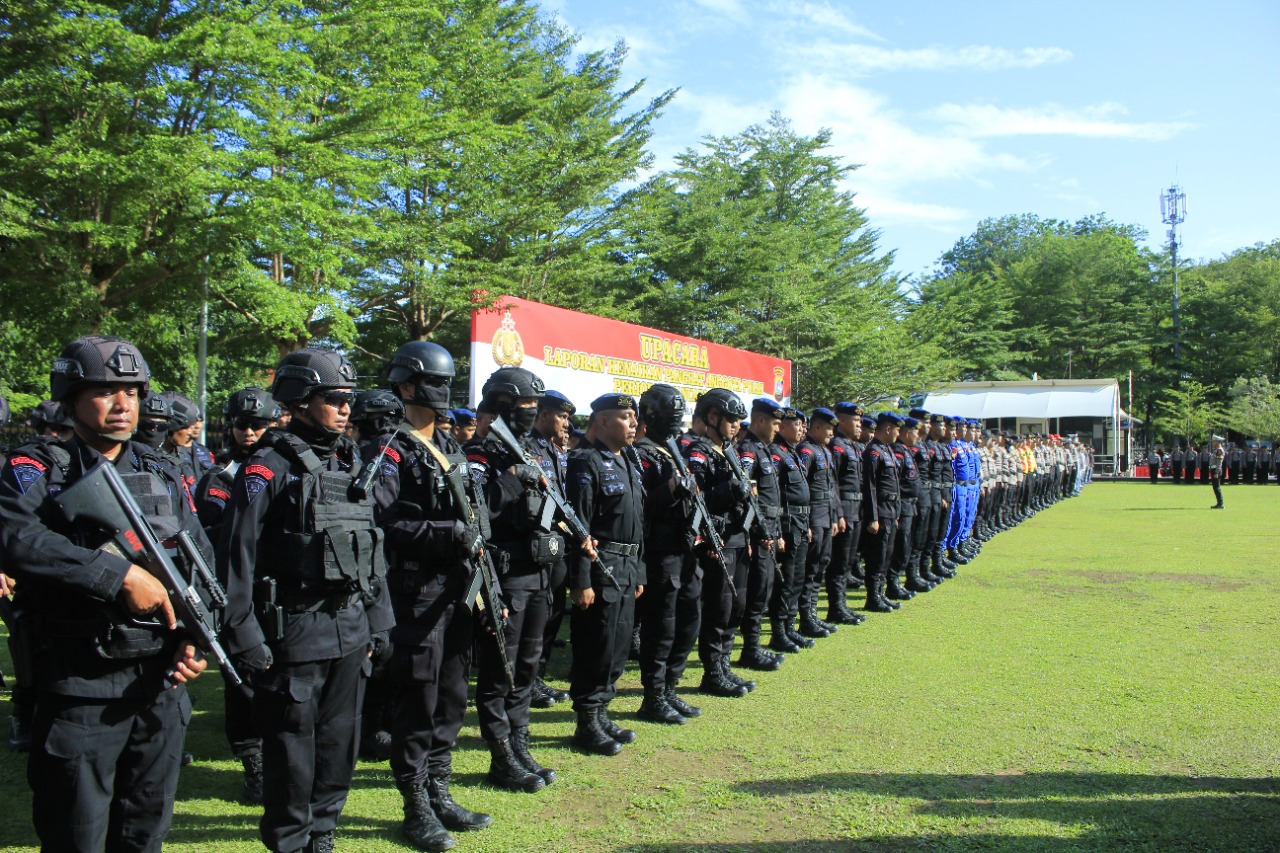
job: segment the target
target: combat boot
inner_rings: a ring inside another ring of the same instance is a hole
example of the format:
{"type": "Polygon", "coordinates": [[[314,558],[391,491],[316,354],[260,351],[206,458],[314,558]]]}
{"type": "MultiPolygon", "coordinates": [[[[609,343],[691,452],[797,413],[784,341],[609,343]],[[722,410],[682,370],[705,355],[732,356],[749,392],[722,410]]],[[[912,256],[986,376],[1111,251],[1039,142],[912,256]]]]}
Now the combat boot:
{"type": "Polygon", "coordinates": [[[848,608],[846,601],[846,590],[845,585],[838,581],[827,583],[828,607],[828,612],[825,622],[838,625],[842,624],[853,625],[860,624],[864,618],[848,608]]]}
{"type": "Polygon", "coordinates": [[[785,628],[788,638],[793,644],[802,649],[809,649],[813,648],[815,644],[814,640],[807,638],[798,631],[790,618],[785,622],[785,628]]]}
{"type": "Polygon", "coordinates": [[[682,716],[686,718],[694,718],[700,716],[701,709],[688,703],[677,694],[675,684],[669,684],[666,688],[663,695],[667,703],[682,716]]]}
{"type": "Polygon", "coordinates": [[[769,648],[775,652],[790,653],[796,653],[800,652],[800,647],[791,640],[782,619],[771,619],[771,636],[769,648]]]}
{"type": "Polygon", "coordinates": [[[719,665],[725,677],[732,683],[738,684],[745,688],[749,693],[756,689],[757,685],[754,680],[742,678],[732,670],[729,658],[727,656],[718,659],[719,665]]]}
{"type": "Polygon", "coordinates": [[[541,778],[548,786],[557,780],[558,776],[555,770],[543,766],[529,753],[529,726],[521,726],[512,728],[509,740],[513,754],[525,769],[541,778]]]}
{"type": "Polygon", "coordinates": [[[773,671],[778,669],[784,659],[782,655],[771,654],[760,646],[758,634],[744,636],[743,645],[738,663],[742,667],[758,671],[773,671]]]}
{"type": "Polygon", "coordinates": [[[536,708],[549,708],[554,706],[557,702],[556,697],[552,694],[550,689],[541,676],[538,676],[531,687],[530,706],[536,708]]]}
{"type": "Polygon", "coordinates": [[[712,660],[704,663],[704,674],[699,688],[701,692],[726,698],[739,698],[746,695],[748,691],[745,686],[729,679],[725,675],[719,664],[719,660],[712,660]]]}
{"type": "Polygon", "coordinates": [[[943,578],[939,575],[934,574],[932,570],[931,565],[933,554],[930,550],[918,554],[917,571],[922,581],[930,586],[931,589],[936,587],[942,582],[943,578]]]}
{"type": "Polygon", "coordinates": [[[637,717],[642,720],[655,723],[673,725],[682,725],[686,723],[686,718],[670,705],[663,693],[645,688],[643,703],[637,712],[637,717]]]}
{"type": "Polygon", "coordinates": [[[335,847],[334,837],[335,833],[331,830],[326,832],[314,833],[310,835],[308,846],[303,849],[309,853],[334,853],[335,847]]]}
{"type": "Polygon", "coordinates": [[[446,851],[453,848],[456,842],[442,824],[440,819],[433,808],[427,792],[421,784],[401,785],[404,802],[404,821],[402,827],[405,837],[412,846],[422,851],[446,851]]]}
{"type": "Polygon", "coordinates": [[[26,753],[30,751],[31,743],[31,735],[29,726],[26,721],[16,715],[10,719],[7,740],[7,746],[10,752],[26,753]]]}
{"type": "Polygon", "coordinates": [[[493,786],[520,793],[534,793],[544,788],[546,783],[542,777],[529,771],[515,755],[509,739],[488,741],[491,758],[491,762],[486,781],[493,786]]]}
{"type": "Polygon", "coordinates": [[[914,597],[915,593],[908,590],[901,585],[899,573],[896,569],[890,570],[887,576],[887,582],[884,596],[891,601],[902,601],[909,600],[914,597]]]}
{"type": "Polygon", "coordinates": [[[243,783],[241,797],[243,801],[250,804],[259,805],[263,803],[263,758],[260,752],[241,758],[243,769],[243,783]]]}
{"type": "Polygon", "coordinates": [[[577,709],[577,726],[573,739],[573,744],[581,750],[588,753],[609,756],[617,755],[622,750],[622,744],[610,737],[601,727],[594,708],[577,709]]]}
{"type": "Polygon", "coordinates": [[[882,596],[880,587],[883,582],[879,574],[867,576],[867,595],[865,609],[869,612],[882,613],[891,612],[896,608],[882,596]]]}
{"type": "Polygon", "coordinates": [[[933,585],[924,580],[920,572],[920,554],[914,552],[907,561],[907,576],[906,589],[913,593],[927,592],[933,589],[933,585]]]}
{"type": "Polygon", "coordinates": [[[813,638],[825,638],[829,636],[831,632],[827,630],[817,619],[816,614],[812,607],[802,607],[800,611],[799,631],[804,637],[813,638]]]}
{"type": "Polygon", "coordinates": [[[598,707],[596,712],[602,730],[614,740],[624,745],[632,743],[637,739],[637,733],[633,730],[622,728],[612,721],[608,715],[608,705],[598,707]]]}
{"type": "Polygon", "coordinates": [[[492,817],[488,814],[473,812],[463,807],[452,799],[449,788],[450,774],[446,773],[429,777],[427,781],[427,790],[431,806],[445,828],[455,832],[479,830],[492,825],[492,817]]]}
{"type": "Polygon", "coordinates": [[[951,563],[957,566],[962,565],[967,565],[971,560],[954,547],[948,550],[947,556],[951,563]]]}

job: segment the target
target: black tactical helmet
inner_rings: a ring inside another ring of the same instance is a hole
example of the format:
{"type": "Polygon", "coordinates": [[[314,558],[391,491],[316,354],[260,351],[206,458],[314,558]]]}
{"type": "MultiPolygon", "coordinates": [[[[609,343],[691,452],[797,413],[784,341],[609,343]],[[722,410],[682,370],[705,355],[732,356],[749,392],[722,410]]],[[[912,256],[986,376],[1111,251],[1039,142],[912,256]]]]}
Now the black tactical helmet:
{"type": "Polygon", "coordinates": [[[37,431],[47,426],[56,429],[74,429],[74,423],[61,405],[53,400],[46,400],[38,404],[28,415],[28,420],[31,427],[37,431]]]}
{"type": "Polygon", "coordinates": [[[545,385],[537,375],[526,369],[513,367],[506,367],[496,370],[486,381],[482,389],[482,396],[488,401],[504,395],[517,399],[524,398],[541,398],[545,392],[545,385]]]}
{"type": "Polygon", "coordinates": [[[158,422],[162,421],[166,423],[166,430],[175,422],[173,406],[170,399],[163,393],[150,392],[144,397],[139,406],[139,418],[158,422]]]}
{"type": "Polygon", "coordinates": [[[455,370],[453,358],[445,348],[436,343],[425,341],[413,341],[401,346],[390,360],[387,376],[388,384],[395,386],[421,375],[449,379],[455,378],[455,370]]]}
{"type": "Polygon", "coordinates": [[[51,396],[54,401],[62,402],[88,384],[135,384],[144,392],[149,388],[149,370],[144,358],[135,345],[116,337],[92,335],[77,339],[66,346],[59,357],[54,360],[51,371],[51,396]]]}
{"type": "Polygon", "coordinates": [[[260,387],[251,386],[242,389],[231,395],[223,407],[223,415],[229,419],[245,417],[274,421],[280,417],[281,409],[269,392],[260,387]]]}
{"type": "Polygon", "coordinates": [[[305,348],[289,354],[284,358],[277,369],[271,393],[276,401],[283,404],[301,402],[319,389],[343,389],[350,390],[356,388],[356,376],[354,368],[348,360],[336,351],[316,348],[305,348]]]}
{"type": "Polygon", "coordinates": [[[708,411],[720,411],[731,420],[740,421],[747,417],[747,409],[735,393],[723,388],[712,388],[698,396],[695,408],[695,416],[704,417],[708,411]]]}
{"type": "Polygon", "coordinates": [[[159,396],[165,400],[172,410],[171,425],[171,430],[180,430],[192,426],[202,418],[198,407],[194,401],[178,392],[170,391],[163,391],[159,396]]]}
{"type": "Polygon", "coordinates": [[[363,390],[356,393],[349,420],[360,427],[362,436],[367,438],[365,431],[370,430],[376,434],[380,434],[394,430],[405,418],[405,409],[399,398],[389,391],[383,390],[363,390]]]}
{"type": "Polygon", "coordinates": [[[640,395],[638,403],[640,420],[652,431],[662,432],[662,438],[674,432],[682,424],[687,408],[685,399],[679,390],[670,385],[659,383],[651,386],[640,395]]]}

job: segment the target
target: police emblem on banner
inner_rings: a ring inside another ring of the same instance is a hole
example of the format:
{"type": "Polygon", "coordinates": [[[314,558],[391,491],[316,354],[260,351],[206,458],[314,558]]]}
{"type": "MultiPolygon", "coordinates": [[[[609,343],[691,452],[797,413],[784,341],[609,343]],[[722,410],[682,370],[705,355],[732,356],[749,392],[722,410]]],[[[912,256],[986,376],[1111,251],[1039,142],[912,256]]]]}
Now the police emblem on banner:
{"type": "Polygon", "coordinates": [[[518,367],[522,364],[524,356],[524,349],[521,337],[515,328],[515,323],[510,308],[506,308],[499,329],[495,332],[491,345],[493,360],[501,367],[518,367]]]}

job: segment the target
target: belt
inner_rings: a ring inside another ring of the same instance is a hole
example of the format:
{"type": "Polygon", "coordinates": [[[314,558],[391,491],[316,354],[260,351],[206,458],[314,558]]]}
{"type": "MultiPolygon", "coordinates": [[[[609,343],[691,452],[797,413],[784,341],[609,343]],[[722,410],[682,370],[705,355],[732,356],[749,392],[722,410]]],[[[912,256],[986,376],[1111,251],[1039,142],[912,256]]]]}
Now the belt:
{"type": "Polygon", "coordinates": [[[641,547],[639,543],[627,543],[608,541],[600,541],[597,547],[597,551],[622,556],[634,556],[638,555],[641,547]]]}
{"type": "Polygon", "coordinates": [[[796,518],[803,518],[807,519],[810,515],[810,507],[806,506],[802,507],[797,506],[795,507],[789,507],[786,509],[786,513],[789,517],[796,518]]]}
{"type": "Polygon", "coordinates": [[[781,506],[771,505],[760,505],[760,513],[763,517],[772,519],[781,517],[783,513],[783,510],[781,506]]]}
{"type": "Polygon", "coordinates": [[[901,497],[900,500],[904,503],[914,504],[918,503],[918,497],[901,497]]]}
{"type": "Polygon", "coordinates": [[[336,613],[362,600],[360,591],[325,594],[326,595],[280,591],[279,596],[279,605],[287,612],[291,614],[298,614],[325,611],[336,613]]]}
{"type": "Polygon", "coordinates": [[[853,491],[845,491],[841,490],[840,495],[842,500],[854,502],[862,500],[862,496],[861,492],[853,491]]]}
{"type": "Polygon", "coordinates": [[[815,490],[811,488],[810,493],[811,503],[817,499],[825,499],[829,497],[831,493],[829,490],[815,490]]]}

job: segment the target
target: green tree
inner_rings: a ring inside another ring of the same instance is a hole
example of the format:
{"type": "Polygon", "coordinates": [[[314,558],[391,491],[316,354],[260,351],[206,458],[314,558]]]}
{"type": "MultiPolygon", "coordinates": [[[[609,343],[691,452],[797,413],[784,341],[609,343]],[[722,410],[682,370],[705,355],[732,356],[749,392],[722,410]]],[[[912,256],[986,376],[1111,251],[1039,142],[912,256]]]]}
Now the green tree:
{"type": "Polygon", "coordinates": [[[1207,387],[1195,380],[1186,380],[1180,387],[1167,389],[1157,404],[1156,429],[1168,439],[1177,439],[1196,444],[1202,443],[1207,439],[1209,429],[1214,423],[1214,410],[1207,400],[1207,387]]]}
{"type": "Polygon", "coordinates": [[[1230,403],[1228,419],[1232,428],[1245,436],[1256,439],[1274,439],[1280,436],[1280,386],[1263,376],[1243,377],[1236,380],[1228,392],[1230,403]]]}

